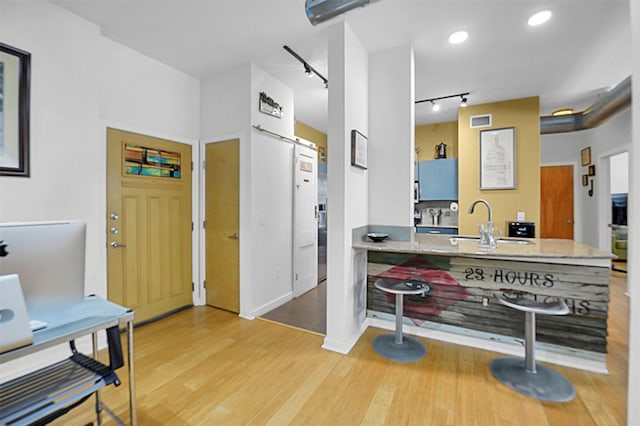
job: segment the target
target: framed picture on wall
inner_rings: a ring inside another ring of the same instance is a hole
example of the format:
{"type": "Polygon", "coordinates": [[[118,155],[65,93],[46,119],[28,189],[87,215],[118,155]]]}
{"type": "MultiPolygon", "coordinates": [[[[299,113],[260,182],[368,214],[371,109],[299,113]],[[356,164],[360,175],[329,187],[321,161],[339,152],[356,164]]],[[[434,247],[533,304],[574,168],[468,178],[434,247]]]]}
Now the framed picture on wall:
{"type": "Polygon", "coordinates": [[[29,120],[30,62],[31,54],[3,43],[0,43],[0,175],[11,176],[29,177],[29,120]]]}
{"type": "Polygon", "coordinates": [[[583,174],[582,177],[582,186],[586,186],[585,187],[589,185],[589,176],[587,174],[583,174]]]}
{"type": "Polygon", "coordinates": [[[354,129],[351,132],[351,165],[363,169],[367,169],[367,138],[361,133],[354,129]]]}
{"type": "Polygon", "coordinates": [[[581,165],[583,166],[587,166],[591,164],[591,151],[590,147],[588,147],[581,150],[581,165]]]}
{"type": "Polygon", "coordinates": [[[516,160],[515,127],[486,130],[480,132],[480,190],[512,189],[516,189],[516,160]]]}

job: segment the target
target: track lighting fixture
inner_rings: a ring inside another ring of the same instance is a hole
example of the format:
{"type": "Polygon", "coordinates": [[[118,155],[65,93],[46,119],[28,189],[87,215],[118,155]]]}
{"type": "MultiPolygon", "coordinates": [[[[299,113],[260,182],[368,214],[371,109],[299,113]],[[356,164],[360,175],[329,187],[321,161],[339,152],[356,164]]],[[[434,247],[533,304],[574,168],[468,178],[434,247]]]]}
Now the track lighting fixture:
{"type": "Polygon", "coordinates": [[[315,75],[319,77],[324,83],[325,88],[328,88],[328,80],[323,76],[308,63],[294,51],[286,45],[282,47],[304,65],[304,71],[310,79],[315,75]]]}
{"type": "Polygon", "coordinates": [[[432,110],[435,112],[439,111],[440,107],[440,104],[435,102],[437,101],[451,98],[455,98],[460,97],[461,99],[460,107],[466,107],[468,99],[467,97],[471,92],[461,93],[457,94],[438,97],[434,98],[426,99],[415,101],[416,104],[426,102],[431,102],[432,106],[432,110]]]}
{"type": "Polygon", "coordinates": [[[305,63],[303,66],[305,71],[304,71],[307,76],[307,77],[312,78],[313,76],[313,74],[309,65],[305,63]]]}

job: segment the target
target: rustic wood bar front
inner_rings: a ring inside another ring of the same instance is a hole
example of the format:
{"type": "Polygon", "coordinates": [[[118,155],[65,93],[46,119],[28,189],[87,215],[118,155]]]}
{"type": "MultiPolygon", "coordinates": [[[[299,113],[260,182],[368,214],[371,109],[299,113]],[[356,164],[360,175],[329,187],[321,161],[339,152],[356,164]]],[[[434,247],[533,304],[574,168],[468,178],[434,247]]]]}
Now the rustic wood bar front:
{"type": "Polygon", "coordinates": [[[360,241],[354,244],[354,248],[367,250],[367,315],[372,322],[393,320],[394,300],[373,286],[378,278],[408,279],[427,282],[431,289],[427,295],[406,296],[404,307],[405,324],[412,327],[414,333],[429,337],[435,332],[440,336],[455,336],[454,341],[476,346],[479,341],[484,348],[502,351],[511,344],[517,352],[522,350],[524,314],[504,306],[495,300],[494,293],[504,291],[523,292],[526,297],[541,301],[551,298],[564,299],[570,309],[570,314],[565,316],[540,316],[537,325],[537,344],[550,361],[601,372],[606,372],[607,330],[611,254],[568,240],[535,239],[521,240],[509,239],[499,240],[496,249],[484,249],[472,238],[459,238],[441,235],[414,234],[409,241],[387,241],[379,243],[360,241]]]}

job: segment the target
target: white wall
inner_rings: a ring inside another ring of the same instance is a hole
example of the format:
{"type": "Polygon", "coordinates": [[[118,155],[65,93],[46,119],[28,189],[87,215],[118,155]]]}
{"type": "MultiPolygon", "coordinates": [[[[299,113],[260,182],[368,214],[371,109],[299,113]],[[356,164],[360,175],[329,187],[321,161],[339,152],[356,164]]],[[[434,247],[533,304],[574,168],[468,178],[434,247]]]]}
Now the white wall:
{"type": "Polygon", "coordinates": [[[342,22],[329,28],[329,84],[328,175],[327,310],[327,331],[323,347],[346,354],[357,341],[364,321],[363,288],[360,280],[362,271],[353,269],[357,259],[360,270],[367,265],[352,249],[352,229],[368,225],[368,171],[350,166],[350,132],[355,128],[365,135],[369,135],[368,120],[368,58],[365,50],[346,22],[342,22]]]}
{"type": "Polygon", "coordinates": [[[637,80],[640,75],[640,2],[636,0],[631,0],[632,54],[632,73],[633,77],[632,94],[632,99],[636,100],[632,106],[633,112],[633,140],[629,155],[630,185],[630,206],[628,214],[630,226],[627,267],[628,271],[627,277],[631,294],[630,305],[629,353],[629,367],[627,405],[627,425],[640,425],[640,374],[640,292],[638,288],[640,281],[640,272],[637,267],[640,263],[640,110],[637,101],[640,97],[640,85],[637,80]]]}
{"type": "Polygon", "coordinates": [[[252,200],[253,210],[250,237],[252,241],[252,257],[250,262],[242,267],[251,267],[253,280],[249,283],[251,303],[248,309],[243,309],[243,316],[252,317],[261,315],[291,299],[293,288],[293,232],[293,145],[263,134],[252,134],[252,200]]]}
{"type": "MultiPolygon", "coordinates": [[[[251,259],[252,247],[252,238],[243,238],[251,233],[251,219],[253,210],[251,204],[251,161],[250,134],[251,112],[248,106],[251,90],[251,64],[244,64],[236,68],[220,74],[213,75],[201,81],[200,118],[201,152],[204,153],[204,144],[212,142],[238,139],[240,146],[240,183],[240,206],[239,233],[240,237],[239,254],[241,269],[239,274],[240,288],[240,310],[251,305],[250,292],[244,290],[252,280],[251,269],[241,267],[251,259]]],[[[206,262],[205,231],[201,225],[205,215],[205,174],[202,173],[199,189],[201,199],[200,226],[200,274],[201,280],[196,284],[201,295],[199,303],[206,304],[206,292],[203,287],[206,276],[206,262]]]]}
{"type": "Polygon", "coordinates": [[[229,72],[211,76],[202,82],[201,115],[201,131],[204,143],[239,137],[240,144],[240,316],[247,318],[254,318],[292,299],[293,279],[292,248],[293,166],[293,144],[253,129],[255,125],[289,138],[294,138],[293,90],[253,64],[246,64],[229,72]],[[284,114],[281,119],[258,111],[259,92],[264,92],[283,107],[284,114]]]}
{"type": "Polygon", "coordinates": [[[3,42],[30,52],[32,56],[31,91],[31,178],[1,178],[2,201],[0,208],[0,221],[78,219],[87,222],[87,247],[86,292],[106,296],[106,154],[106,123],[122,123],[122,128],[134,128],[182,141],[194,141],[198,135],[199,83],[196,79],[102,37],[97,26],[52,4],[43,2],[4,2],[0,19],[3,42]]]}
{"type": "Polygon", "coordinates": [[[368,159],[369,169],[369,224],[399,226],[413,226],[413,210],[415,126],[414,54],[411,46],[402,46],[370,55],[369,60],[369,155],[368,159]]]}
{"type": "Polygon", "coordinates": [[[628,163],[629,159],[628,152],[623,152],[625,153],[615,155],[610,158],[610,174],[611,178],[610,183],[611,194],[624,193],[628,193],[629,188],[628,169],[628,163]]]}
{"type": "Polygon", "coordinates": [[[246,64],[224,73],[211,76],[202,80],[201,85],[200,112],[200,136],[202,140],[210,140],[225,135],[235,134],[239,132],[247,132],[251,122],[252,113],[249,107],[251,92],[251,75],[252,69],[251,64],[246,64]]]}
{"type": "MultiPolygon", "coordinates": [[[[253,211],[251,227],[252,247],[252,258],[250,263],[253,279],[250,284],[251,292],[251,303],[249,311],[244,314],[251,317],[261,315],[291,299],[293,288],[293,147],[294,145],[251,128],[251,175],[252,207],[253,211]]],[[[294,101],[293,90],[258,67],[253,64],[251,78],[251,92],[247,107],[251,112],[251,124],[290,138],[294,138],[294,101]],[[283,116],[279,118],[260,112],[258,107],[259,93],[264,92],[283,108],[283,116]]]]}
{"type": "Polygon", "coordinates": [[[575,132],[545,135],[541,135],[541,164],[546,165],[566,163],[576,163],[574,182],[575,212],[574,239],[591,246],[598,247],[605,250],[609,250],[610,242],[602,237],[603,233],[593,231],[607,225],[609,218],[602,217],[603,211],[601,203],[609,198],[609,182],[604,180],[602,172],[608,168],[608,157],[616,153],[627,151],[631,143],[631,108],[619,113],[602,125],[593,129],[575,132]],[[591,147],[592,163],[596,165],[596,171],[594,195],[590,198],[587,188],[581,185],[581,175],[587,173],[587,168],[580,165],[580,151],[587,147],[591,147]]]}
{"type": "MultiPolygon", "coordinates": [[[[0,20],[2,42],[30,52],[32,56],[30,130],[31,178],[0,177],[0,222],[15,221],[77,219],[87,222],[87,247],[85,292],[106,297],[106,124],[189,143],[197,139],[199,127],[199,82],[194,78],[133,51],[101,36],[99,27],[48,2],[2,2],[0,20]]],[[[39,360],[28,357],[3,368],[2,375],[8,371],[17,372],[34,367],[39,360]]],[[[68,356],[68,347],[52,356],[68,356]]]]}

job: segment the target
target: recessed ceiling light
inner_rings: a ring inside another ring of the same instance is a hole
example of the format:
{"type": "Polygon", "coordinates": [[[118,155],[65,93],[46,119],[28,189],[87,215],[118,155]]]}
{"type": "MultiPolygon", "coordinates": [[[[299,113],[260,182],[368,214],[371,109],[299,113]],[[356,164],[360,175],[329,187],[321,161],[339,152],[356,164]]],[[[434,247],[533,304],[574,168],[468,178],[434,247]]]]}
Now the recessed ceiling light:
{"type": "Polygon", "coordinates": [[[552,15],[551,11],[547,10],[543,10],[543,11],[538,12],[530,17],[528,21],[528,25],[533,26],[537,26],[542,24],[546,22],[550,19],[552,15]]]}
{"type": "Polygon", "coordinates": [[[458,44],[463,42],[467,39],[468,35],[469,34],[465,31],[457,31],[450,35],[449,40],[450,44],[458,44]]]}

